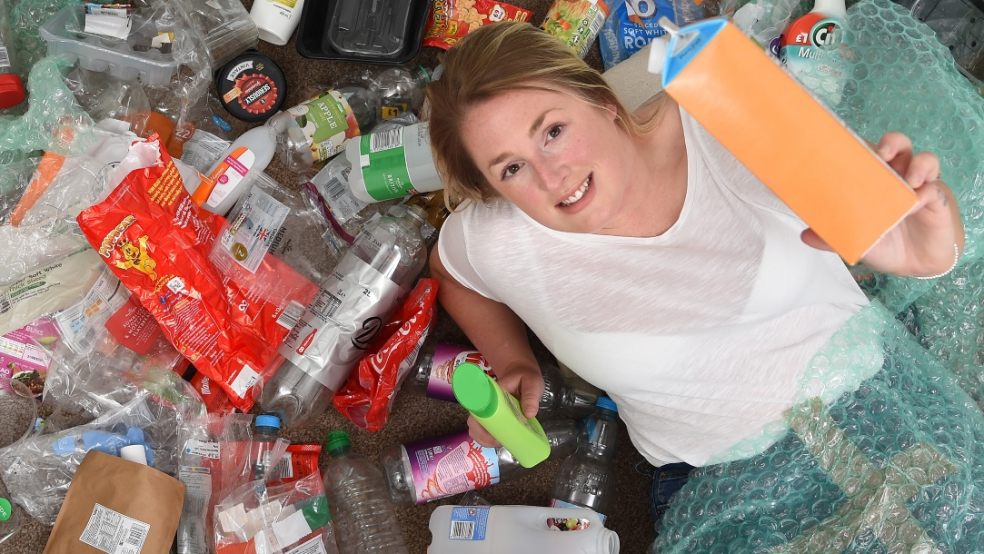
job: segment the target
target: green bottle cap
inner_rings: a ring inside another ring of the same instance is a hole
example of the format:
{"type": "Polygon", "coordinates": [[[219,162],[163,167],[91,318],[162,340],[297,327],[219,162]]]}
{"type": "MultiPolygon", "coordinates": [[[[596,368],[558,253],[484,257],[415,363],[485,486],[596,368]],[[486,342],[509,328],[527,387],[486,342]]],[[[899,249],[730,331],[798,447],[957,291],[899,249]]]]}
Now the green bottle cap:
{"type": "Polygon", "coordinates": [[[302,504],[301,510],[304,517],[309,526],[312,530],[316,530],[328,524],[332,520],[328,505],[327,499],[325,495],[320,495],[302,504]]]}
{"type": "Polygon", "coordinates": [[[490,417],[496,410],[498,402],[494,384],[491,379],[478,365],[466,361],[455,368],[452,377],[452,389],[459,403],[466,409],[479,417],[490,417]]]}
{"type": "Polygon", "coordinates": [[[10,502],[7,498],[0,497],[0,522],[5,522],[9,520],[12,516],[12,506],[10,502]]]}
{"type": "Polygon", "coordinates": [[[332,431],[328,433],[326,446],[329,454],[332,454],[339,450],[349,447],[351,444],[348,434],[343,431],[332,431]]]}

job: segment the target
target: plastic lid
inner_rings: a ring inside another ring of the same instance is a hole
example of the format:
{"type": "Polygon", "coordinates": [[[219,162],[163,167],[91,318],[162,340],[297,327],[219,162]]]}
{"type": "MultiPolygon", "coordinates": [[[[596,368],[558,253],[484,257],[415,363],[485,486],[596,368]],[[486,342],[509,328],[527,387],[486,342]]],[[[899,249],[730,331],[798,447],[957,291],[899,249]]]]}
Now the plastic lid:
{"type": "Polygon", "coordinates": [[[456,366],[452,376],[452,389],[459,403],[469,411],[479,417],[488,417],[495,412],[497,405],[497,396],[495,392],[495,387],[490,378],[477,364],[466,362],[456,366]]]}
{"type": "Polygon", "coordinates": [[[24,101],[26,97],[26,92],[24,88],[23,83],[19,76],[14,74],[0,74],[0,109],[6,109],[17,105],[24,101]]]}
{"type": "Polygon", "coordinates": [[[281,427],[281,421],[278,416],[269,414],[262,414],[255,417],[255,427],[259,428],[262,427],[280,429],[281,427]]]}
{"type": "Polygon", "coordinates": [[[269,58],[255,51],[247,51],[228,62],[216,75],[216,85],[220,100],[228,112],[238,119],[250,122],[264,121],[279,111],[286,97],[287,89],[287,81],[280,67],[269,58]]]}
{"type": "Polygon", "coordinates": [[[336,451],[350,446],[351,442],[347,433],[343,431],[330,431],[327,437],[326,447],[330,454],[336,451]]]}
{"type": "Polygon", "coordinates": [[[145,447],[140,444],[132,445],[126,446],[120,449],[120,457],[125,460],[141,464],[142,465],[147,465],[147,461],[145,447]]]}
{"type": "Polygon", "coordinates": [[[607,396],[599,396],[595,403],[596,407],[613,412],[618,413],[617,404],[607,396]]]}
{"type": "Polygon", "coordinates": [[[9,520],[12,516],[12,506],[10,501],[6,498],[0,497],[0,522],[5,522],[9,520]]]}

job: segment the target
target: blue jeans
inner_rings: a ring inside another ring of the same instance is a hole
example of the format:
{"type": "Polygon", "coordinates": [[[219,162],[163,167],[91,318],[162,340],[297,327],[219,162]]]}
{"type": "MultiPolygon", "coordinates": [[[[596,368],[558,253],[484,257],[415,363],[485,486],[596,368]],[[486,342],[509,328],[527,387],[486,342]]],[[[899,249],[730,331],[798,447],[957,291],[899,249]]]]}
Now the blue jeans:
{"type": "Polygon", "coordinates": [[[668,508],[671,497],[687,482],[691,471],[695,468],[687,463],[679,463],[669,464],[656,468],[652,468],[653,474],[651,489],[650,516],[658,534],[660,520],[668,508]]]}

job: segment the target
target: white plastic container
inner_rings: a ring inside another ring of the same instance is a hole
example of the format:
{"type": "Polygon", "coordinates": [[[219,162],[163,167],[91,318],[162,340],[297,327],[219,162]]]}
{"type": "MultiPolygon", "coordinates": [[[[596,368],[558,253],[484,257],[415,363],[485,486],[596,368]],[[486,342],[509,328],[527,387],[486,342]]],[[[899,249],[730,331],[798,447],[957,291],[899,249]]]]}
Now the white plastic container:
{"type": "Polygon", "coordinates": [[[372,132],[346,144],[345,155],[352,168],[349,178],[349,187],[355,197],[368,204],[443,189],[443,185],[434,163],[429,142],[429,123],[421,122],[412,125],[372,132]]]}
{"type": "Polygon", "coordinates": [[[282,46],[286,44],[297,27],[300,19],[305,0],[255,0],[250,11],[250,15],[258,30],[260,39],[275,45],[282,46]]]}
{"type": "Polygon", "coordinates": [[[253,176],[263,171],[271,161],[276,150],[277,140],[276,131],[269,126],[261,125],[248,131],[239,136],[203,178],[192,197],[194,201],[208,211],[221,215],[226,214],[236,202],[249,188],[253,176]]]}
{"type": "Polygon", "coordinates": [[[617,554],[621,548],[617,533],[604,527],[597,513],[587,509],[555,508],[528,506],[453,506],[445,505],[437,508],[432,514],[429,527],[433,537],[427,554],[493,554],[511,552],[533,552],[537,554],[617,554]]]}

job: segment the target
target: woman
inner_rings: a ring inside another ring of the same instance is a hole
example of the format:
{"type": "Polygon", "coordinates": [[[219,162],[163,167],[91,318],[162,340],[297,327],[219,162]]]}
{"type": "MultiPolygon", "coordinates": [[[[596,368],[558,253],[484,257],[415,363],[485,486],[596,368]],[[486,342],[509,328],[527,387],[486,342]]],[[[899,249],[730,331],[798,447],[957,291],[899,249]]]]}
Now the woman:
{"type": "MultiPolygon", "coordinates": [[[[447,221],[431,259],[432,273],[441,281],[441,304],[489,360],[505,389],[517,394],[527,416],[535,415],[543,383],[524,329],[527,325],[559,360],[615,399],[634,445],[655,467],[684,462],[695,466],[724,461],[732,445],[755,436],[791,408],[808,363],[834,334],[869,303],[840,259],[750,173],[668,97],[660,96],[630,115],[601,77],[549,36],[526,24],[503,23],[481,28],[446,54],[443,77],[429,88],[431,143],[451,200],[462,203],[447,221]]],[[[919,205],[862,260],[872,270],[931,279],[950,270],[963,250],[963,230],[955,199],[940,177],[939,161],[931,153],[914,154],[907,137],[889,132],[876,146],[877,153],[916,190],[919,205]]],[[[471,434],[483,444],[495,442],[470,420],[471,434]]],[[[744,457],[765,451],[773,442],[763,441],[744,457]]]]}

